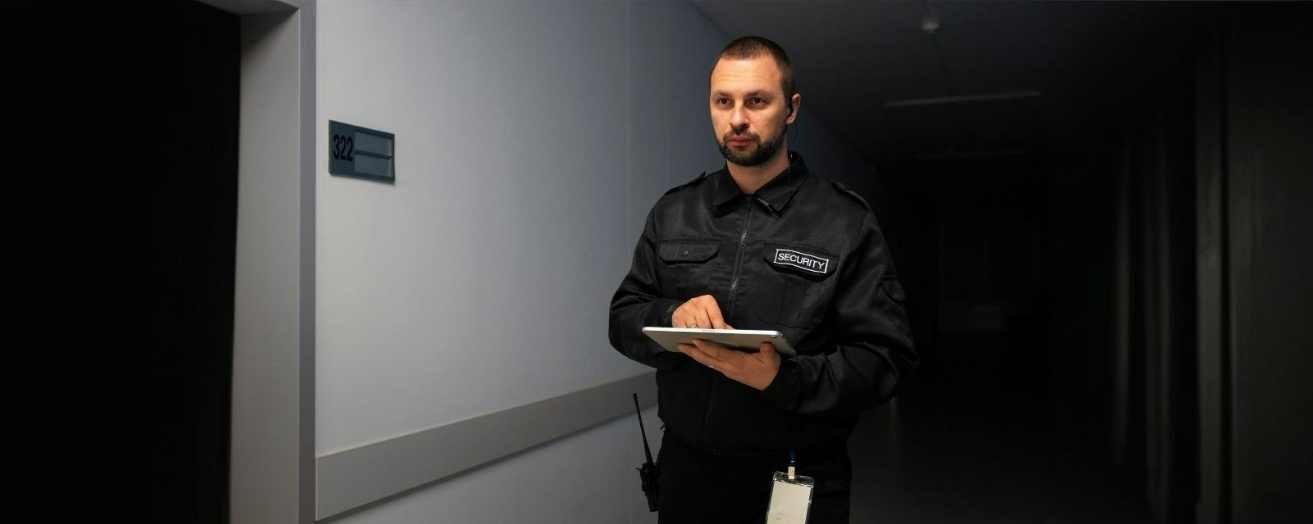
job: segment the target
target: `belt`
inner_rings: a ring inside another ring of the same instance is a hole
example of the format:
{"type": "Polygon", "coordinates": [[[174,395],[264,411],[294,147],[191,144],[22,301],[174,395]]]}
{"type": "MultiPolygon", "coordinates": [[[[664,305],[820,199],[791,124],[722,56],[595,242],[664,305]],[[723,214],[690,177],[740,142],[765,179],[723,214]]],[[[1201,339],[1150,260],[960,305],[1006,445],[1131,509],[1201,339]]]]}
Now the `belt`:
{"type": "MultiPolygon", "coordinates": [[[[725,449],[693,444],[679,436],[666,427],[664,437],[670,439],[680,446],[694,451],[718,457],[736,458],[780,459],[788,461],[788,449],[743,449],[735,448],[725,449]]],[[[846,443],[837,443],[833,446],[815,446],[808,448],[801,448],[796,450],[799,456],[822,456],[847,455],[846,443]]]]}

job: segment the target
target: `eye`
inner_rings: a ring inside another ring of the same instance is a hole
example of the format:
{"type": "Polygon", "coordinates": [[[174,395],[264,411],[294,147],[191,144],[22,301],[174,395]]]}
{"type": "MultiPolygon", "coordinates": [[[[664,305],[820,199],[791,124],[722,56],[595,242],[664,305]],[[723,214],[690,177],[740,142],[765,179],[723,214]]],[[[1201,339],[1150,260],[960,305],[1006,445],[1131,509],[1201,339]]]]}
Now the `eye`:
{"type": "Polygon", "coordinates": [[[726,105],[729,101],[730,100],[726,97],[720,97],[716,99],[716,103],[719,105],[726,105]]]}
{"type": "Polygon", "coordinates": [[[758,106],[763,105],[764,101],[762,98],[758,97],[753,97],[749,99],[749,103],[754,106],[758,106]]]}

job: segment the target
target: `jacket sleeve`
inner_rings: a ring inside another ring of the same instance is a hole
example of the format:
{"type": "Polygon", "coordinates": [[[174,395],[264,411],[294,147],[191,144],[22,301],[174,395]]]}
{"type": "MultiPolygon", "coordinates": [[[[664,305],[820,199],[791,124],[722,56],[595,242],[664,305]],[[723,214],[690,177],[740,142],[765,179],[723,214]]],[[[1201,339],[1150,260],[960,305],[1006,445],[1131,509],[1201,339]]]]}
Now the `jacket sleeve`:
{"type": "Polygon", "coordinates": [[[685,355],[668,352],[641,332],[643,326],[671,327],[671,315],[681,302],[661,296],[657,268],[654,213],[649,213],[644,229],[635,248],[631,267],[613,296],[610,304],[609,321],[609,338],[612,346],[622,354],[638,362],[659,369],[670,369],[679,363],[679,359],[687,359],[685,355]]]}
{"type": "Polygon", "coordinates": [[[854,414],[888,400],[895,394],[896,385],[918,365],[918,357],[914,349],[904,303],[906,297],[895,271],[893,262],[873,214],[868,212],[863,220],[857,241],[842,263],[833,304],[835,343],[833,350],[824,354],[802,355],[781,361],[781,367],[775,379],[763,392],[764,396],[782,409],[803,414],[854,414]]]}

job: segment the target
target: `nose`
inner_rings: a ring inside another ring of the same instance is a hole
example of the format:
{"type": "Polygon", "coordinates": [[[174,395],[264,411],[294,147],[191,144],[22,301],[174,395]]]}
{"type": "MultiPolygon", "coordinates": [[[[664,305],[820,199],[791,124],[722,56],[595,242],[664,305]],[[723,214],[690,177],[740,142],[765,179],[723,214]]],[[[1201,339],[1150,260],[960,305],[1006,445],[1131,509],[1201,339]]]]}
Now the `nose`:
{"type": "Polygon", "coordinates": [[[731,111],[730,120],[731,130],[736,133],[741,133],[745,131],[748,126],[747,113],[742,105],[739,105],[731,111]]]}

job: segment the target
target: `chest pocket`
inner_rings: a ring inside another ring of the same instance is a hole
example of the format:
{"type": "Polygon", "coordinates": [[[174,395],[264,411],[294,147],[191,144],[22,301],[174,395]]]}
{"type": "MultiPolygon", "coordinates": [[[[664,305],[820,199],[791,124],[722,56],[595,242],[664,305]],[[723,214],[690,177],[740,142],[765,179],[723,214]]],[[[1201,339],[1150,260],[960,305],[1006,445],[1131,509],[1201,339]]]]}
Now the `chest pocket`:
{"type": "Polygon", "coordinates": [[[763,285],[754,298],[755,306],[761,319],[771,325],[799,328],[810,327],[820,322],[833,295],[834,275],[838,271],[839,258],[828,252],[807,246],[776,244],[767,244],[763,249],[759,259],[764,265],[763,285]]]}
{"type": "Polygon", "coordinates": [[[663,290],[666,295],[683,300],[712,292],[717,265],[717,258],[720,248],[719,240],[709,239],[707,240],[672,240],[659,242],[657,252],[658,256],[662,262],[662,271],[661,278],[663,290]]]}

